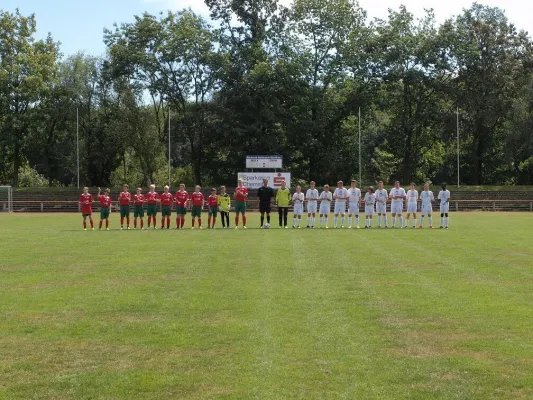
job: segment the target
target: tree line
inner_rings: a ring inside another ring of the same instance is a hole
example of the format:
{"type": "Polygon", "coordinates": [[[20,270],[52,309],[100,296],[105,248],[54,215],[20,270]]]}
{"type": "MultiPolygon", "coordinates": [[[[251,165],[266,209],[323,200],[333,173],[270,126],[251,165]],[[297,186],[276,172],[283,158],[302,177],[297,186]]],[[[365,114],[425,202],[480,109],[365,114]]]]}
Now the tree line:
{"type": "Polygon", "coordinates": [[[363,175],[364,180],[455,181],[457,174],[456,115],[459,111],[461,183],[470,184],[533,184],[533,52],[531,37],[508,21],[503,10],[476,4],[438,25],[431,10],[418,19],[404,7],[389,11],[388,19],[371,19],[354,0],[295,0],[288,9],[273,0],[204,0],[210,10],[210,23],[190,10],[135,16],[133,21],[104,29],[105,56],[99,57],[81,53],[64,57],[51,32],[45,40],[35,39],[37,16],[0,11],[0,182],[17,186],[40,185],[74,185],[77,178],[77,150],[80,155],[80,183],[95,186],[130,184],[168,183],[168,145],[170,133],[171,182],[192,184],[235,183],[236,172],[244,168],[245,155],[282,154],[286,168],[296,179],[329,182],[363,175]],[[358,150],[364,159],[359,172],[358,150]],[[363,129],[359,148],[359,121],[363,129]]]}

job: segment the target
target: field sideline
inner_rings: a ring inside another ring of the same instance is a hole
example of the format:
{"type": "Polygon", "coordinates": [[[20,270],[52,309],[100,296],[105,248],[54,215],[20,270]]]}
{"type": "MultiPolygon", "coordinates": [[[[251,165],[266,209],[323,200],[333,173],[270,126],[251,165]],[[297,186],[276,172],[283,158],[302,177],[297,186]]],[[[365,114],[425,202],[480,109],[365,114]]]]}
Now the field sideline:
{"type": "MultiPolygon", "coordinates": [[[[356,399],[496,399],[533,399],[533,213],[451,213],[450,230],[277,230],[154,231],[130,232],[117,230],[120,222],[116,213],[112,215],[111,232],[83,231],[79,214],[0,214],[0,399],[356,399]]],[[[249,228],[258,226],[258,214],[250,214],[249,228]]]]}

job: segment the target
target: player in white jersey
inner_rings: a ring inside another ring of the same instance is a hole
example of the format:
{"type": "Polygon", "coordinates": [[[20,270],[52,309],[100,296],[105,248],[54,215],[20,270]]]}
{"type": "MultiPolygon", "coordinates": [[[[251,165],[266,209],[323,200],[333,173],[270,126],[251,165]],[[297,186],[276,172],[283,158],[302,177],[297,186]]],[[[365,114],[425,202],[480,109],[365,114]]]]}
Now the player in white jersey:
{"type": "Polygon", "coordinates": [[[406,193],[404,189],[400,187],[400,182],[396,180],[394,188],[392,188],[389,194],[389,198],[391,199],[392,228],[395,228],[396,216],[399,216],[400,228],[403,226],[403,207],[404,201],[406,197],[406,193]]]}
{"type": "Polygon", "coordinates": [[[328,222],[329,216],[331,209],[332,193],[330,192],[330,188],[328,184],[326,184],[322,193],[321,193],[319,198],[320,202],[320,218],[319,223],[321,228],[324,220],[326,229],[328,229],[328,222]]]}
{"type": "Polygon", "coordinates": [[[303,215],[304,209],[304,201],[305,197],[301,190],[301,186],[297,186],[296,191],[293,195],[292,201],[294,205],[293,210],[294,210],[293,221],[293,228],[300,228],[301,224],[301,220],[303,215]]]}
{"type": "Polygon", "coordinates": [[[447,185],[444,181],[442,184],[442,189],[438,195],[438,200],[440,200],[440,212],[441,216],[440,227],[441,229],[445,227],[447,230],[449,227],[449,203],[451,195],[449,190],[447,190],[447,185]]]}
{"type": "Polygon", "coordinates": [[[413,228],[417,228],[417,207],[419,196],[418,192],[416,189],[416,184],[412,182],[410,185],[410,189],[407,193],[407,197],[406,201],[407,205],[407,216],[404,228],[408,228],[409,224],[410,215],[412,214],[414,218],[413,224],[413,228]]]}
{"type": "Polygon", "coordinates": [[[376,199],[376,195],[374,193],[374,189],[371,185],[368,189],[364,199],[365,207],[365,228],[372,228],[372,221],[374,213],[376,199]]]}
{"type": "Polygon", "coordinates": [[[310,185],[310,189],[307,190],[306,196],[308,216],[307,223],[307,228],[315,228],[315,224],[319,194],[318,190],[315,187],[315,182],[311,180],[310,185]]]}
{"type": "Polygon", "coordinates": [[[361,190],[357,186],[357,181],[352,179],[351,183],[351,187],[348,191],[348,218],[349,224],[348,228],[351,229],[352,227],[352,216],[355,216],[356,224],[356,228],[359,229],[359,211],[361,199],[361,190]]]}
{"type": "Polygon", "coordinates": [[[346,202],[348,199],[348,191],[343,187],[343,183],[344,182],[340,181],[337,183],[337,187],[333,195],[333,199],[335,200],[334,223],[334,228],[338,228],[338,216],[341,215],[342,217],[341,228],[344,228],[344,224],[346,211],[346,202]]]}
{"type": "Polygon", "coordinates": [[[378,181],[378,189],[375,193],[376,197],[376,211],[378,215],[378,228],[381,228],[382,224],[382,218],[384,223],[385,228],[388,228],[386,205],[388,199],[388,195],[387,191],[383,187],[383,181],[378,181]]]}
{"type": "Polygon", "coordinates": [[[424,186],[424,191],[420,194],[420,198],[422,203],[421,206],[421,216],[419,229],[423,228],[424,221],[424,217],[427,215],[429,218],[429,228],[431,229],[433,228],[432,211],[432,203],[434,200],[434,195],[430,188],[430,184],[426,183],[424,186]]]}

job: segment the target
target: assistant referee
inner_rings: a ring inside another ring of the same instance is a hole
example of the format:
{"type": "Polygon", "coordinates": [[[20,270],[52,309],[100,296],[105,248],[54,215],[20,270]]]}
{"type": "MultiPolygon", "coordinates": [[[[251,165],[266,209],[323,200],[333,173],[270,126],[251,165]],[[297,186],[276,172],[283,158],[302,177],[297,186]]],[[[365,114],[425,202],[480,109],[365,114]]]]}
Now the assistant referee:
{"type": "Polygon", "coordinates": [[[265,212],[267,215],[267,223],[270,224],[271,201],[274,196],[273,189],[268,186],[268,179],[263,179],[263,186],[259,189],[257,193],[257,197],[259,201],[259,207],[261,215],[261,229],[264,225],[264,220],[265,212]]]}

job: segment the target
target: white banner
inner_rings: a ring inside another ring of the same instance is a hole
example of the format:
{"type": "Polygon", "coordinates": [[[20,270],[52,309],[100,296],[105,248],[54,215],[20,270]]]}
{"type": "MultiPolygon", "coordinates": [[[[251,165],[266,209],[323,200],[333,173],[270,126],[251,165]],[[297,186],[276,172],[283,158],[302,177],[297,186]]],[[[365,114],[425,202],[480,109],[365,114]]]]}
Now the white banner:
{"type": "Polygon", "coordinates": [[[272,155],[267,155],[265,156],[246,156],[246,169],[282,169],[282,156],[272,155]]]}
{"type": "Polygon", "coordinates": [[[242,172],[238,174],[238,179],[242,179],[246,187],[250,189],[257,189],[263,186],[263,180],[268,178],[268,185],[274,189],[281,188],[281,182],[284,180],[289,188],[291,184],[291,174],[283,172],[252,173],[246,172],[242,172]]]}

